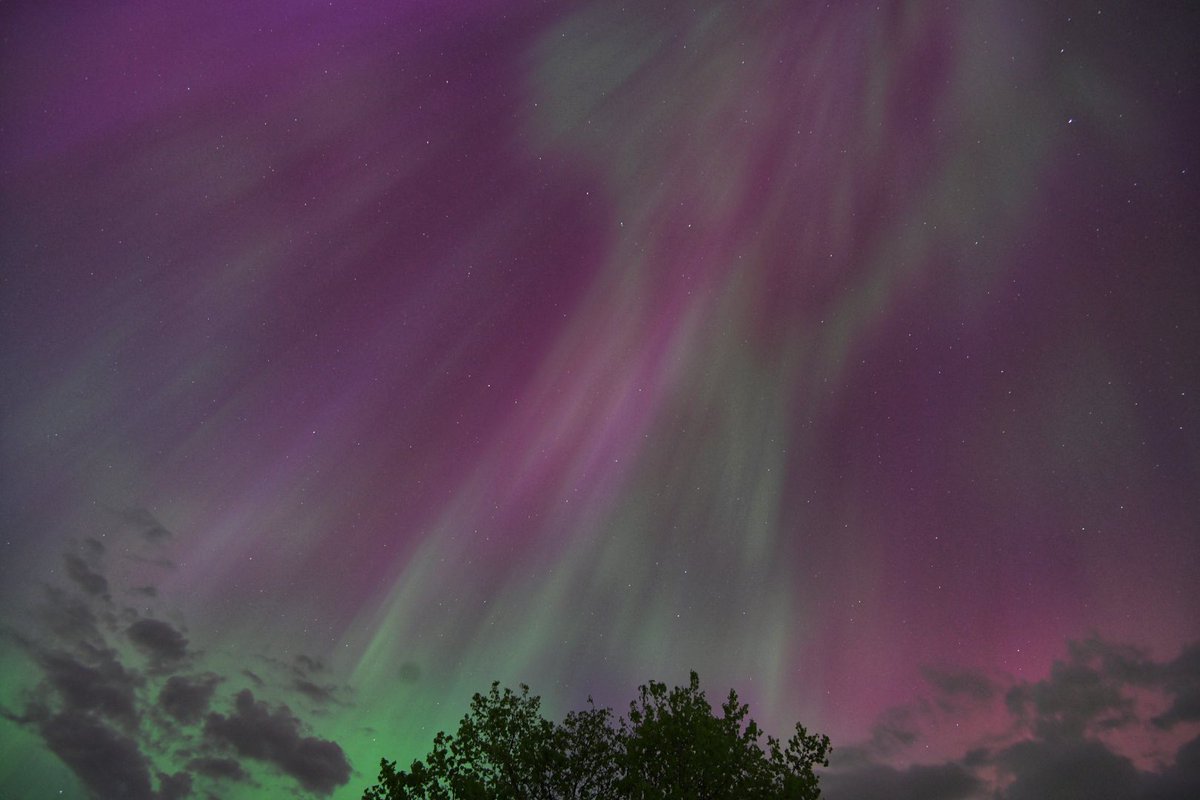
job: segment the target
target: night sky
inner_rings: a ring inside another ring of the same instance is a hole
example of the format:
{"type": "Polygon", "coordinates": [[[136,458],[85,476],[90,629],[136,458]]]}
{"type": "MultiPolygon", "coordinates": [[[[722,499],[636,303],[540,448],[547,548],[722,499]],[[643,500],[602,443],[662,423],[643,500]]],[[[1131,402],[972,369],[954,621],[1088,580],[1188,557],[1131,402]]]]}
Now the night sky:
{"type": "Polygon", "coordinates": [[[529,684],[554,718],[594,698],[621,711],[648,678],[680,683],[695,668],[713,699],[736,687],[766,731],[786,735],[796,720],[833,737],[834,760],[823,781],[829,800],[1200,797],[1200,777],[1200,14],[1192,2],[881,2],[420,0],[4,3],[0,25],[0,797],[359,797],[385,755],[407,765],[493,681],[529,684]]]}

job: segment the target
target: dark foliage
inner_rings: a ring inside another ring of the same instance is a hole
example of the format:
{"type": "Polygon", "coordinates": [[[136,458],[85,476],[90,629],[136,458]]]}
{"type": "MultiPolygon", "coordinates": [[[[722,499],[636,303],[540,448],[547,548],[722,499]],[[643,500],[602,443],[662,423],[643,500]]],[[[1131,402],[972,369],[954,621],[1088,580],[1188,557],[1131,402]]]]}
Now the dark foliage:
{"type": "Polygon", "coordinates": [[[797,725],[793,736],[785,743],[762,733],[732,690],[716,717],[693,671],[688,686],[671,689],[656,681],[642,687],[626,718],[615,718],[609,709],[590,707],[567,715],[560,725],[542,718],[539,699],[522,684],[520,694],[494,683],[487,695],[476,694],[455,735],[439,732],[426,759],[414,761],[408,770],[397,770],[395,762],[382,761],[378,783],[364,792],[364,800],[736,800],[816,800],[821,795],[815,766],[828,766],[829,739],[797,725]]]}

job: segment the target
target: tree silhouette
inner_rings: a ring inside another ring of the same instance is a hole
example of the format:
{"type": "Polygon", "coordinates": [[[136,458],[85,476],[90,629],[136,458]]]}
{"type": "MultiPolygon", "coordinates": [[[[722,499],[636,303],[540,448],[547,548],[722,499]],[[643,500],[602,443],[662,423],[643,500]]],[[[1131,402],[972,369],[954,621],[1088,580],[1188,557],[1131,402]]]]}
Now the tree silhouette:
{"type": "Polygon", "coordinates": [[[590,702],[587,709],[569,713],[558,726],[540,716],[540,699],[522,684],[520,694],[493,683],[487,695],[475,694],[454,736],[439,732],[426,759],[414,761],[408,771],[397,770],[395,762],[382,760],[378,783],[364,792],[364,800],[749,800],[816,800],[821,796],[815,766],[828,766],[829,737],[809,733],[799,724],[786,744],[768,735],[761,745],[762,732],[732,689],[717,718],[700,688],[697,673],[691,672],[689,686],[670,689],[655,680],[641,687],[626,720],[590,702]]]}

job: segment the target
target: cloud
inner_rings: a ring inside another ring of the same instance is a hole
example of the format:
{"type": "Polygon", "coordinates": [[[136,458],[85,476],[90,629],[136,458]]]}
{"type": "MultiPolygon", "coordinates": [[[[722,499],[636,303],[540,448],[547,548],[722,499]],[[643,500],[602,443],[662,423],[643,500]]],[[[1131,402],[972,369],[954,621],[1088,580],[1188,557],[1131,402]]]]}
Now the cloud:
{"type": "Polygon", "coordinates": [[[167,527],[160,522],[154,514],[144,507],[129,507],[116,512],[121,519],[134,528],[139,535],[150,542],[158,542],[171,538],[173,534],[167,527]]]}
{"type": "Polygon", "coordinates": [[[210,712],[204,730],[206,740],[211,744],[229,746],[241,756],[272,764],[295,779],[306,789],[327,795],[350,779],[350,767],[340,746],[334,742],[304,735],[301,723],[285,705],[272,710],[265,702],[257,701],[249,690],[242,690],[236,695],[234,711],[230,716],[210,712]]]}
{"type": "Polygon", "coordinates": [[[158,800],[180,800],[192,795],[192,777],[185,773],[177,773],[173,775],[169,775],[158,772],[159,785],[158,800]]]}
{"type": "Polygon", "coordinates": [[[94,664],[85,664],[69,653],[58,651],[42,652],[37,659],[43,675],[57,694],[63,708],[69,712],[95,712],[127,728],[135,728],[139,717],[136,707],[136,691],[144,682],[138,673],[126,669],[111,652],[98,653],[94,664]]]}
{"type": "Polygon", "coordinates": [[[1075,664],[1090,664],[1106,676],[1122,684],[1144,686],[1155,685],[1161,682],[1164,672],[1164,666],[1155,662],[1142,650],[1136,647],[1109,642],[1093,634],[1085,639],[1068,642],[1068,662],[1075,664]]]}
{"type": "Polygon", "coordinates": [[[1200,642],[1189,646],[1176,658],[1158,662],[1141,649],[1092,637],[1068,643],[1066,657],[1053,664],[1047,677],[1037,681],[999,681],[975,673],[945,668],[927,668],[924,675],[934,695],[883,713],[865,743],[836,750],[834,766],[821,780],[829,800],[847,800],[878,797],[987,798],[994,800],[1030,800],[1034,798],[1166,800],[1200,797],[1200,737],[1181,745],[1180,726],[1200,722],[1200,642]],[[929,765],[903,767],[902,761],[939,729],[959,731],[959,723],[972,733],[954,736],[962,755],[929,765]],[[974,712],[979,726],[973,730],[966,723],[974,712]],[[1154,707],[1168,709],[1152,717],[1154,707]]]}
{"type": "Polygon", "coordinates": [[[1055,662],[1048,680],[1015,686],[1006,695],[1006,703],[1014,715],[1032,725],[1038,736],[1048,738],[1079,738],[1090,727],[1101,721],[1106,727],[1116,727],[1132,722],[1132,700],[1123,693],[1122,684],[1097,670],[1083,664],[1055,662]]]}
{"type": "Polygon", "coordinates": [[[983,702],[991,699],[997,693],[997,687],[990,679],[979,673],[966,670],[952,670],[927,667],[922,670],[925,680],[942,694],[953,696],[964,696],[972,700],[983,702]]]}
{"type": "Polygon", "coordinates": [[[212,757],[200,757],[190,760],[187,764],[187,768],[193,772],[215,780],[248,781],[250,777],[249,773],[235,759],[212,757]]]}
{"type": "Polygon", "coordinates": [[[1149,721],[1158,729],[1169,730],[1179,723],[1200,721],[1200,641],[1189,646],[1170,662],[1156,662],[1139,648],[1107,642],[1095,636],[1068,644],[1068,659],[1054,663],[1049,678],[1038,682],[1017,684],[1006,694],[1006,702],[1013,713],[1032,727],[1037,735],[1048,739],[1056,736],[1074,738],[1140,723],[1130,689],[1145,689],[1165,697],[1170,703],[1169,709],[1149,721]]]}
{"type": "Polygon", "coordinates": [[[291,670],[294,677],[291,684],[293,688],[312,702],[321,706],[338,702],[338,686],[328,682],[318,682],[316,677],[328,673],[328,667],[320,659],[301,654],[295,657],[291,670]]]}
{"type": "Polygon", "coordinates": [[[1186,744],[1180,749],[1172,766],[1161,774],[1149,776],[1145,784],[1145,800],[1191,800],[1200,795],[1200,743],[1200,737],[1196,737],[1186,744]]]}
{"type": "Polygon", "coordinates": [[[298,678],[292,682],[294,688],[313,702],[323,705],[336,701],[335,695],[336,687],[332,685],[319,685],[303,678],[298,678]]]}
{"type": "MultiPolygon", "coordinates": [[[[204,668],[205,653],[192,651],[182,627],[153,616],[116,608],[109,594],[158,596],[154,588],[121,586],[104,573],[104,543],[89,539],[75,552],[63,553],[61,586],[48,586],[25,627],[20,625],[0,631],[26,657],[32,682],[13,690],[25,699],[23,709],[0,708],[0,716],[32,733],[83,782],[90,797],[141,800],[175,800],[196,795],[214,797],[221,794],[216,782],[252,780],[242,759],[251,758],[273,766],[296,781],[292,794],[328,794],[349,780],[350,766],[339,744],[311,735],[287,706],[269,707],[249,694],[223,698],[221,690],[229,678],[204,668]],[[226,716],[212,713],[220,702],[234,701],[234,712],[226,716]],[[183,666],[194,672],[179,675],[183,666]]],[[[265,691],[288,691],[313,702],[329,702],[337,689],[324,663],[315,656],[302,656],[291,662],[265,659],[280,668],[265,676],[244,673],[265,691]]],[[[148,520],[133,516],[146,524],[132,531],[147,548],[165,536],[150,529],[148,520]]]]}
{"type": "Polygon", "coordinates": [[[181,724],[196,724],[208,710],[217,687],[221,680],[218,676],[210,674],[193,678],[178,676],[170,676],[160,691],[158,701],[160,708],[181,724]]]}
{"type": "Polygon", "coordinates": [[[1102,743],[1095,741],[1029,741],[1017,743],[1000,754],[995,762],[1012,775],[1014,779],[1001,796],[1002,800],[1043,800],[1047,798],[1090,800],[1132,800],[1138,797],[1141,780],[1138,771],[1130,760],[1113,752],[1102,743]]]}
{"type": "Polygon", "coordinates": [[[1177,695],[1173,704],[1165,713],[1155,717],[1152,721],[1158,727],[1169,730],[1182,722],[1191,722],[1200,721],[1200,692],[1194,690],[1177,695]]]}
{"type": "Polygon", "coordinates": [[[1200,641],[1183,650],[1179,657],[1168,664],[1162,671],[1162,682],[1174,698],[1171,707],[1164,713],[1154,718],[1153,723],[1160,728],[1169,730],[1181,722],[1200,722],[1200,641]]]}
{"type": "Polygon", "coordinates": [[[72,596],[57,587],[46,587],[44,601],[37,609],[36,616],[45,628],[47,632],[67,642],[76,643],[86,642],[96,646],[104,640],[99,619],[89,604],[77,596],[72,596]]]}
{"type": "Polygon", "coordinates": [[[884,754],[903,749],[911,745],[918,739],[919,734],[914,717],[914,709],[907,707],[898,707],[885,712],[876,723],[872,730],[870,746],[872,752],[884,754]]]}
{"type": "Polygon", "coordinates": [[[962,800],[976,796],[983,783],[967,768],[959,764],[947,763],[933,766],[914,765],[902,770],[880,764],[872,764],[851,771],[826,773],[822,778],[823,795],[835,800],[842,798],[857,800],[962,800]]]}
{"type": "Polygon", "coordinates": [[[1145,652],[1130,646],[1113,644],[1093,636],[1081,641],[1069,643],[1067,660],[1054,663],[1049,678],[1042,681],[1014,685],[1006,695],[1006,702],[1013,714],[1031,726],[1037,736],[1075,738],[1141,723],[1135,712],[1130,690],[1136,688],[1151,690],[1164,696],[1170,704],[1167,710],[1149,721],[1157,729],[1170,730],[1180,723],[1200,721],[1200,642],[1189,645],[1173,660],[1163,663],[1152,660],[1145,652]]]}
{"type": "Polygon", "coordinates": [[[108,581],[104,576],[91,569],[84,560],[75,554],[67,553],[64,557],[67,575],[73,581],[88,594],[93,596],[102,597],[108,595],[108,581]]]}
{"type": "Polygon", "coordinates": [[[115,730],[88,714],[70,711],[47,717],[38,723],[37,729],[49,749],[69,767],[94,796],[105,798],[125,798],[129,800],[173,800],[190,794],[190,780],[185,776],[160,776],[160,791],[154,791],[151,779],[150,764],[133,738],[115,730]]]}
{"type": "Polygon", "coordinates": [[[143,618],[132,624],[126,631],[128,637],[150,660],[155,669],[162,670],[171,668],[186,657],[188,640],[170,624],[160,620],[151,618],[143,618]]]}
{"type": "Polygon", "coordinates": [[[322,673],[327,669],[324,663],[319,659],[308,656],[304,654],[296,655],[295,662],[297,671],[302,674],[307,674],[322,673]]]}

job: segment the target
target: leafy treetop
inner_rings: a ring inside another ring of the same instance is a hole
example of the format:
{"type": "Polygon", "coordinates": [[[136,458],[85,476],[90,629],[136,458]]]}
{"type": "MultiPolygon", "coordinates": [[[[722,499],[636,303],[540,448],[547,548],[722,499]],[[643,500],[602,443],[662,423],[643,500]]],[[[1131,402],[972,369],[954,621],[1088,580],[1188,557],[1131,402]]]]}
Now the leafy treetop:
{"type": "Polygon", "coordinates": [[[439,731],[425,760],[413,761],[408,771],[397,770],[395,762],[382,760],[378,783],[365,791],[362,800],[817,800],[821,793],[815,767],[828,765],[829,737],[810,733],[799,723],[787,743],[763,734],[732,689],[717,718],[700,687],[697,673],[691,672],[689,686],[670,689],[655,680],[641,686],[626,718],[615,718],[610,710],[596,707],[590,697],[587,709],[569,713],[560,725],[541,717],[540,698],[521,685],[519,694],[494,682],[487,695],[475,694],[454,736],[439,731]]]}

